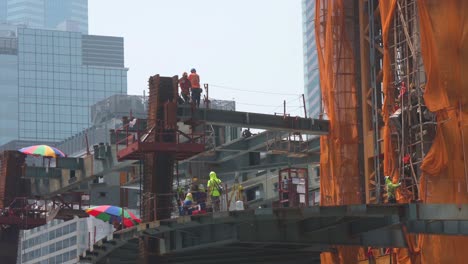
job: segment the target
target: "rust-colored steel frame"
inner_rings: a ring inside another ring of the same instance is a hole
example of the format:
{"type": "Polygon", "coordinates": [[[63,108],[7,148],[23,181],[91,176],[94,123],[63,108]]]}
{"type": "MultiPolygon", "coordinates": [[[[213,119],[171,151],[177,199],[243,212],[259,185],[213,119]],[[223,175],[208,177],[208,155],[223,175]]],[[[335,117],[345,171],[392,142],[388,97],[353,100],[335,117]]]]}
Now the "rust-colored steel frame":
{"type": "MultiPolygon", "coordinates": [[[[133,152],[143,156],[144,164],[144,171],[142,203],[143,212],[142,219],[145,222],[170,218],[174,208],[172,203],[173,199],[172,188],[174,170],[176,160],[193,155],[204,150],[205,146],[204,141],[196,141],[200,136],[192,135],[188,136],[177,131],[177,110],[178,88],[178,77],[162,77],[156,75],[149,78],[149,101],[148,110],[147,131],[142,137],[138,137],[137,147],[133,152]],[[182,143],[178,140],[181,135],[187,139],[189,143],[182,143]]],[[[156,253],[156,249],[161,241],[156,238],[146,237],[140,240],[140,260],[144,263],[156,263],[159,257],[156,253]]],[[[193,125],[191,131],[197,131],[193,125]]]]}
{"type": "Polygon", "coordinates": [[[74,193],[66,193],[56,196],[49,200],[41,200],[25,197],[16,197],[8,206],[0,208],[0,225],[15,226],[20,229],[29,229],[43,225],[54,218],[61,219],[71,219],[75,216],[84,217],[89,217],[83,210],[84,208],[89,207],[89,203],[84,202],[82,199],[83,193],[79,192],[74,193]]]}
{"type": "MultiPolygon", "coordinates": [[[[205,150],[205,137],[204,133],[193,132],[188,134],[178,130],[176,125],[170,132],[165,132],[152,127],[148,129],[140,129],[142,124],[146,123],[150,120],[137,120],[134,125],[126,124],[115,131],[116,138],[119,139],[116,143],[117,160],[129,160],[142,159],[144,153],[159,152],[164,153],[168,152],[175,155],[176,160],[182,160],[197,154],[205,150]],[[164,138],[168,136],[174,136],[175,133],[175,142],[164,142],[164,138]],[[150,141],[149,139],[150,135],[157,139],[157,141],[150,141]]],[[[163,122],[156,121],[156,123],[163,127],[168,127],[168,125],[163,122]]]]}
{"type": "Polygon", "coordinates": [[[309,183],[308,170],[305,168],[287,168],[279,170],[278,175],[278,182],[279,204],[280,207],[309,207],[309,194],[308,189],[309,183]],[[297,188],[298,185],[304,185],[304,201],[302,204],[300,201],[300,193],[297,188]],[[285,194],[288,194],[286,199],[285,194]],[[300,182],[301,180],[303,178],[303,182],[300,182]],[[301,183],[295,182],[297,181],[301,183]]]}
{"type": "Polygon", "coordinates": [[[29,229],[40,226],[46,224],[46,216],[47,210],[35,209],[36,203],[29,203],[27,197],[16,197],[10,205],[6,208],[1,209],[0,214],[0,224],[3,225],[16,226],[20,229],[29,229]]]}

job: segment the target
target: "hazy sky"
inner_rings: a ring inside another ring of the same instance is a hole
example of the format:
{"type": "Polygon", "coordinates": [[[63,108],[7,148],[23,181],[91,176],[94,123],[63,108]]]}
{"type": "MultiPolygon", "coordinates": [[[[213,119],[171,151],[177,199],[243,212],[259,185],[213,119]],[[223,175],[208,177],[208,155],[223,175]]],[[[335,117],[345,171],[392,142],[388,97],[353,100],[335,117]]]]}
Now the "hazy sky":
{"type": "Polygon", "coordinates": [[[116,36],[124,36],[125,50],[125,65],[129,68],[128,77],[128,94],[142,94],[147,88],[147,81],[150,75],[159,74],[163,76],[179,75],[193,67],[197,69],[202,82],[210,85],[210,97],[218,99],[236,99],[238,110],[267,113],[282,112],[282,103],[285,98],[288,102],[288,112],[302,115],[300,95],[304,92],[302,33],[302,19],[301,0],[159,0],[89,0],[89,34],[116,36]],[[265,93],[251,92],[260,91],[265,93]]]}

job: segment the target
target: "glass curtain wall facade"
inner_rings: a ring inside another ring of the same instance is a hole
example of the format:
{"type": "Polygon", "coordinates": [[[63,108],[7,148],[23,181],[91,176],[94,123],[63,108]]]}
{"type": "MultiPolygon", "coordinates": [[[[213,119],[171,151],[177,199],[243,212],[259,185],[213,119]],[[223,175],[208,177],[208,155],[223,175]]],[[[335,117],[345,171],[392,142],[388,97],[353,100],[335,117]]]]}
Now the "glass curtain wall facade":
{"type": "MultiPolygon", "coordinates": [[[[18,126],[20,140],[48,141],[53,142],[60,141],[89,127],[90,123],[90,106],[97,102],[115,94],[127,94],[127,73],[123,63],[123,55],[118,68],[115,63],[109,67],[102,65],[82,64],[83,50],[82,35],[77,32],[68,32],[45,30],[40,30],[20,28],[18,32],[18,93],[19,103],[18,108],[19,122],[18,126]]],[[[115,38],[116,42],[122,44],[121,51],[123,52],[123,38],[115,38]]],[[[98,54],[95,59],[99,61],[98,54]]],[[[89,39],[93,36],[85,36],[89,39]]]]}
{"type": "Polygon", "coordinates": [[[7,0],[0,0],[0,24],[6,22],[7,14],[7,0]]]}
{"type": "MultiPolygon", "coordinates": [[[[18,80],[18,72],[17,55],[10,55],[0,54],[0,130],[0,143],[5,143],[17,138],[18,134],[18,94],[17,90],[18,80]]],[[[0,42],[2,42],[1,38],[0,42]]]]}
{"type": "Polygon", "coordinates": [[[318,118],[321,112],[321,93],[320,86],[318,65],[317,48],[315,40],[315,25],[314,21],[315,17],[315,0],[302,0],[303,14],[303,38],[304,60],[304,83],[305,85],[304,90],[306,97],[306,101],[308,116],[314,118],[318,118]]]}
{"type": "Polygon", "coordinates": [[[68,31],[77,31],[87,35],[88,31],[88,0],[45,0],[45,4],[44,8],[45,12],[45,27],[50,28],[68,31]]]}
{"type": "Polygon", "coordinates": [[[47,225],[42,227],[23,231],[20,258],[19,263],[76,263],[78,258],[78,249],[77,242],[79,235],[78,229],[79,221],[71,221],[64,223],[59,223],[56,219],[47,225]]]}
{"type": "Polygon", "coordinates": [[[17,54],[18,52],[17,47],[16,28],[5,26],[0,28],[0,144],[16,139],[18,135],[18,65],[17,54]]]}
{"type": "Polygon", "coordinates": [[[44,0],[7,0],[7,22],[17,25],[19,24],[34,28],[44,28],[44,0]]]}
{"type": "Polygon", "coordinates": [[[6,19],[9,23],[17,25],[23,25],[30,28],[47,29],[56,29],[68,31],[76,31],[84,34],[88,34],[88,1],[86,0],[0,0],[0,8],[3,2],[5,5],[6,19]]]}
{"type": "Polygon", "coordinates": [[[43,226],[28,230],[22,230],[20,233],[20,240],[17,263],[20,264],[46,264],[79,263],[79,255],[88,249],[92,248],[94,243],[109,235],[113,232],[113,228],[110,224],[94,218],[95,217],[83,218],[76,217],[70,221],[54,220],[43,226]]]}

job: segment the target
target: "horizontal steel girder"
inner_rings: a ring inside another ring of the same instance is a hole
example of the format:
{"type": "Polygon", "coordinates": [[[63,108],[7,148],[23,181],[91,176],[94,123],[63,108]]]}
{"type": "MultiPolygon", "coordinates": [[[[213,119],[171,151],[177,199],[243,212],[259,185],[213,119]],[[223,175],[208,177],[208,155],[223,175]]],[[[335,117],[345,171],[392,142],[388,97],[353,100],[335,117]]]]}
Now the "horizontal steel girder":
{"type": "MultiPolygon", "coordinates": [[[[287,136],[287,133],[275,131],[266,131],[247,138],[240,138],[194,156],[180,162],[179,165],[189,162],[203,162],[220,163],[231,160],[250,152],[263,151],[272,151],[275,149],[269,145],[274,144],[274,142],[287,136]]],[[[320,145],[319,138],[316,138],[306,143],[309,147],[308,152],[318,152],[320,149],[320,145]]],[[[299,142],[290,142],[293,144],[299,144],[299,142]]]]}
{"type": "Polygon", "coordinates": [[[142,157],[140,155],[144,153],[164,153],[169,154],[184,155],[191,156],[199,153],[205,150],[205,144],[189,143],[161,142],[135,142],[125,147],[127,148],[122,149],[117,152],[117,158],[120,162],[125,159],[133,159],[135,160],[142,157]],[[129,158],[127,157],[132,156],[129,158]]]}
{"type": "Polygon", "coordinates": [[[319,162],[320,154],[316,153],[320,148],[320,143],[319,138],[315,138],[307,142],[309,148],[307,152],[302,153],[303,155],[299,157],[292,155],[280,155],[267,152],[267,155],[259,161],[261,163],[254,165],[250,165],[248,153],[273,150],[269,147],[274,142],[287,136],[288,133],[273,131],[266,131],[247,138],[240,138],[199,154],[188,159],[179,162],[179,174],[182,175],[189,169],[188,163],[203,163],[209,165],[212,169],[216,169],[217,173],[222,176],[227,174],[231,174],[235,172],[249,172],[267,169],[283,168],[291,166],[302,167],[319,162]]]}
{"type": "Polygon", "coordinates": [[[201,108],[194,108],[184,105],[180,105],[178,108],[178,117],[184,120],[200,121],[205,122],[208,124],[224,126],[228,126],[247,127],[251,128],[281,131],[286,132],[299,132],[303,134],[316,135],[324,135],[328,134],[329,128],[329,124],[328,120],[323,120],[307,118],[286,116],[264,114],[233,111],[220,110],[201,108]]]}
{"type": "MultiPolygon", "coordinates": [[[[164,245],[159,252],[155,252],[165,257],[175,253],[179,256],[190,256],[191,251],[196,256],[200,249],[209,251],[222,245],[226,246],[239,244],[264,245],[281,244],[287,249],[294,245],[325,251],[336,245],[390,247],[407,247],[404,237],[405,228],[409,233],[421,233],[445,235],[468,235],[468,206],[448,204],[396,204],[394,205],[359,205],[337,206],[319,206],[304,208],[293,208],[263,209],[227,212],[203,215],[181,217],[174,219],[142,224],[136,228],[125,230],[114,239],[116,247],[122,245],[121,241],[129,241],[139,237],[147,236],[158,239],[164,245]],[[444,220],[440,218],[451,218],[444,220]]],[[[118,256],[118,250],[111,246],[102,252],[98,250],[96,256],[92,255],[87,256],[96,261],[106,255],[113,256],[118,256]]],[[[135,249],[135,256],[139,253],[135,249]]],[[[242,254],[241,248],[238,254],[242,254]]]]}

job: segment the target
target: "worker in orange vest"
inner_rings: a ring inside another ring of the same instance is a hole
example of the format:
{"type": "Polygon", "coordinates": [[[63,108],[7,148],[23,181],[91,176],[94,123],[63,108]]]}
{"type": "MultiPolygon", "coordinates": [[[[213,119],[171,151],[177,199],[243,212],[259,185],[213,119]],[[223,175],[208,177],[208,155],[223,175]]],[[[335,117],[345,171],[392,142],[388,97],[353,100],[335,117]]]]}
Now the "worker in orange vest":
{"type": "Polygon", "coordinates": [[[191,70],[191,74],[188,77],[189,81],[190,79],[191,86],[192,98],[192,102],[195,103],[196,106],[199,107],[202,90],[200,84],[200,78],[198,74],[196,73],[196,69],[192,68],[191,70]]]}

